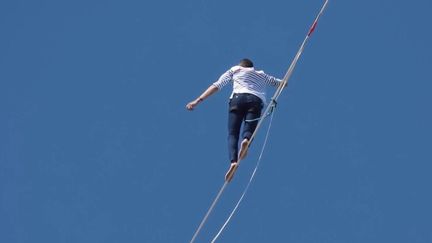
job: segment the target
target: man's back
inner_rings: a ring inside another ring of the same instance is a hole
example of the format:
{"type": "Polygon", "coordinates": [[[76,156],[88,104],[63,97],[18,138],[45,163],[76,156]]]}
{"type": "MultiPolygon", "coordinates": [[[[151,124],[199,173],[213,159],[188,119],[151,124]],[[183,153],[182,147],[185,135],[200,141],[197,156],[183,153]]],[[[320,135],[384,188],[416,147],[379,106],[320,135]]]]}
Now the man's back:
{"type": "Polygon", "coordinates": [[[278,79],[267,74],[262,71],[258,71],[253,68],[255,67],[243,67],[238,65],[231,68],[227,71],[213,84],[220,89],[232,81],[233,83],[233,92],[231,96],[235,93],[249,93],[258,96],[264,103],[266,99],[266,85],[277,86],[282,81],[278,79]]]}

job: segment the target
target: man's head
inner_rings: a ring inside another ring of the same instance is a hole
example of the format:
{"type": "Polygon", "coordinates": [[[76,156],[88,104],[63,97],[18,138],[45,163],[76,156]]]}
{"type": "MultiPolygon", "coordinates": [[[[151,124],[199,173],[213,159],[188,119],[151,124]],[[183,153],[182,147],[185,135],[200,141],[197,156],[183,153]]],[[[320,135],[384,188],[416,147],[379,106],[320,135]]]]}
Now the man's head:
{"type": "Polygon", "coordinates": [[[252,61],[246,58],[245,58],[241,60],[239,64],[239,66],[246,67],[252,67],[254,66],[252,61]]]}

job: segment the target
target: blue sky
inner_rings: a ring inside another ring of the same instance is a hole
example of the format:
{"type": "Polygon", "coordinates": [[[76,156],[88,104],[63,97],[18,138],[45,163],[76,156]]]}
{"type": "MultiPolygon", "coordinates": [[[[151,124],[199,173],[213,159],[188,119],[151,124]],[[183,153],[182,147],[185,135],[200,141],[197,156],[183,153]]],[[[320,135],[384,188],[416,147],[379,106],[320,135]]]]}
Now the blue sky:
{"type": "MultiPolygon", "coordinates": [[[[225,71],[244,57],[252,58],[258,68],[278,77],[283,76],[323,1],[202,1],[35,1],[17,0],[0,3],[0,199],[0,242],[17,243],[50,242],[108,243],[125,242],[188,242],[222,183],[227,167],[226,134],[227,104],[230,88],[225,88],[191,112],[186,111],[185,104],[195,98],[225,71]]],[[[221,237],[219,242],[332,242],[374,243],[383,242],[432,242],[431,147],[432,128],[431,95],[432,36],[429,25],[432,2],[428,0],[334,1],[330,2],[300,60],[287,88],[279,100],[268,144],[255,181],[239,210],[221,237]]],[[[208,242],[217,231],[240,195],[254,166],[264,135],[263,129],[196,242],[208,242]]]]}

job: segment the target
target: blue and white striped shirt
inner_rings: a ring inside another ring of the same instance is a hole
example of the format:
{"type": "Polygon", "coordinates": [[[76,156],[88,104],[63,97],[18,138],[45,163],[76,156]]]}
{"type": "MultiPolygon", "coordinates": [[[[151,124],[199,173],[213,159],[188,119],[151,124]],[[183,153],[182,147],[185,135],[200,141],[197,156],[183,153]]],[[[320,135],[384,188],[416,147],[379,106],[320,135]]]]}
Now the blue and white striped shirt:
{"type": "Polygon", "coordinates": [[[266,104],[266,86],[278,86],[283,81],[261,71],[257,71],[252,67],[234,66],[224,73],[217,81],[212,84],[220,89],[232,81],[233,83],[233,91],[230,97],[231,99],[234,93],[249,93],[258,96],[266,104]]]}

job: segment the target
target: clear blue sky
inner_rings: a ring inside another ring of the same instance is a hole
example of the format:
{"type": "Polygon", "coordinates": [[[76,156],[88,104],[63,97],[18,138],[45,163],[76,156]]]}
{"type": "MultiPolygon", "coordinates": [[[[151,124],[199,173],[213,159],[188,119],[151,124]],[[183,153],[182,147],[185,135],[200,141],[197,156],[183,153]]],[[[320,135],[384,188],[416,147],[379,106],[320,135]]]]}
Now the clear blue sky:
{"type": "MultiPolygon", "coordinates": [[[[206,101],[193,112],[186,111],[185,104],[196,97],[225,71],[244,57],[252,58],[258,68],[278,77],[282,77],[321,5],[322,0],[216,1],[94,1],[39,1],[18,0],[0,2],[0,243],[97,243],[188,242],[222,183],[227,167],[226,130],[228,87],[206,101]]],[[[332,0],[308,44],[287,88],[280,98],[267,148],[255,181],[238,212],[222,236],[219,242],[372,243],[432,243],[432,154],[431,72],[432,58],[430,16],[432,5],[430,0],[386,0],[346,1],[332,0]]],[[[198,239],[198,242],[208,242],[228,215],[253,169],[264,133],[263,129],[198,239]]]]}

